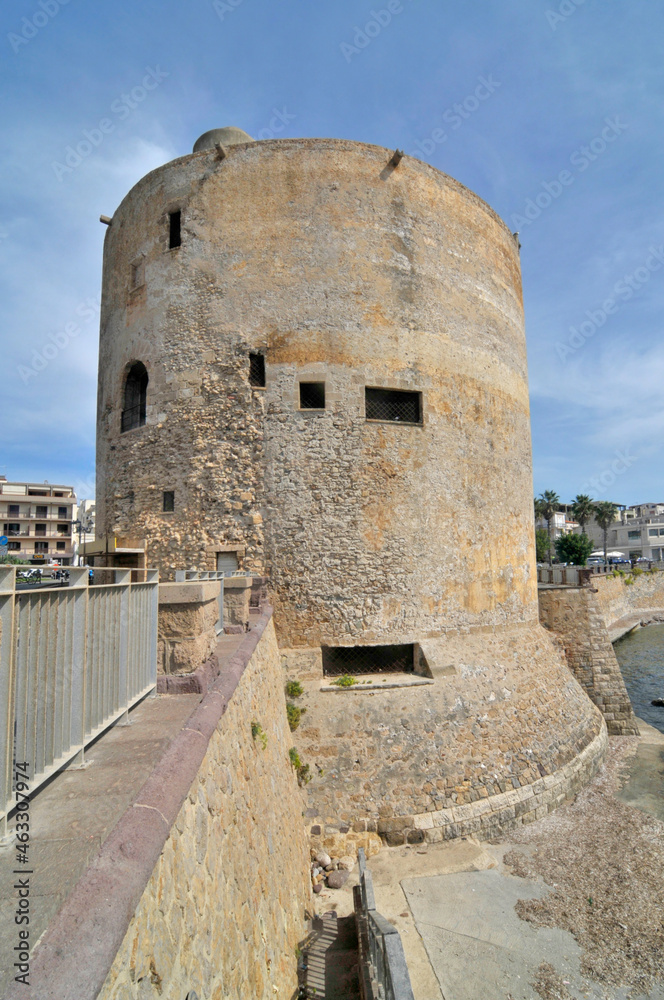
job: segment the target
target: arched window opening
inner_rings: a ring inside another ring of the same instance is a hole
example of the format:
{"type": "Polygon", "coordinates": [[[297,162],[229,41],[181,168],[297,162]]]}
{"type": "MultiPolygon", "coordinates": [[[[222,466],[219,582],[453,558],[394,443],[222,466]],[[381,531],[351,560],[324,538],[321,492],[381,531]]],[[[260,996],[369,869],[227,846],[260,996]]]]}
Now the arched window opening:
{"type": "Polygon", "coordinates": [[[124,391],[124,404],[122,412],[121,431],[124,432],[145,425],[146,421],[146,403],[148,380],[148,374],[144,365],[140,362],[136,362],[130,369],[127,375],[124,391]]]}

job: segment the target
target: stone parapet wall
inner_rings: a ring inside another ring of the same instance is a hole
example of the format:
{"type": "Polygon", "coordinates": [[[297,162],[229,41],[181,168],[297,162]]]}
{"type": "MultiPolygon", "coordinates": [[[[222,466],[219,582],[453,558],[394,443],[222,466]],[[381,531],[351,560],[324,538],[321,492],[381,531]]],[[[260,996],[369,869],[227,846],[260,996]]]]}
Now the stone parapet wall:
{"type": "Polygon", "coordinates": [[[32,981],[41,985],[30,992],[31,1000],[150,1000],[183,1000],[192,990],[203,1000],[231,997],[270,1000],[293,997],[297,990],[297,949],[306,934],[306,910],[311,898],[308,846],[302,816],[303,802],[289,758],[291,735],[287,724],[282,675],[271,613],[264,613],[171,745],[78,884],[40,942],[32,958],[32,981]],[[256,739],[251,731],[255,723],[261,727],[256,739]]]}
{"type": "MultiPolygon", "coordinates": [[[[603,714],[609,733],[613,735],[638,735],[638,727],[600,607],[596,590],[588,587],[581,588],[548,586],[540,588],[539,597],[540,617],[541,623],[557,636],[564,649],[569,668],[592,700],[603,714]]],[[[613,578],[606,582],[612,584],[621,582],[613,578]]]]}
{"type": "MultiPolygon", "coordinates": [[[[307,711],[293,737],[303,762],[310,765],[308,824],[313,837],[338,838],[329,846],[336,850],[344,837],[354,846],[362,833],[388,836],[387,822],[471,806],[486,810],[480,803],[489,799],[488,815],[503,794],[527,787],[570,766],[597,738],[603,727],[601,716],[579,686],[547,632],[537,624],[497,630],[457,632],[423,642],[433,683],[399,688],[362,690],[362,683],[345,690],[321,690],[330,680],[323,678],[320,651],[281,650],[288,679],[298,679],[305,690],[297,703],[307,711]]],[[[455,828],[446,818],[440,827],[455,828]]]]}
{"type": "Polygon", "coordinates": [[[596,593],[597,606],[607,627],[619,619],[639,610],[664,610],[664,572],[655,573],[643,572],[635,577],[632,584],[626,584],[624,576],[592,576],[592,586],[596,593]]]}
{"type": "Polygon", "coordinates": [[[288,755],[291,739],[286,717],[282,678],[274,629],[270,622],[213,737],[194,783],[182,807],[132,921],[100,996],[101,1000],[125,1000],[149,996],[184,997],[191,988],[201,997],[250,997],[256,1000],[292,995],[297,986],[295,949],[305,934],[304,912],[309,899],[309,857],[302,820],[302,802],[288,755]],[[252,723],[260,725],[267,741],[252,738],[252,723]],[[161,987],[145,994],[145,982],[157,986],[161,987]]]}
{"type": "Polygon", "coordinates": [[[167,675],[190,674],[202,665],[213,653],[217,640],[215,625],[219,616],[220,581],[193,581],[179,583],[161,583],[159,588],[158,631],[158,673],[167,675]]]}

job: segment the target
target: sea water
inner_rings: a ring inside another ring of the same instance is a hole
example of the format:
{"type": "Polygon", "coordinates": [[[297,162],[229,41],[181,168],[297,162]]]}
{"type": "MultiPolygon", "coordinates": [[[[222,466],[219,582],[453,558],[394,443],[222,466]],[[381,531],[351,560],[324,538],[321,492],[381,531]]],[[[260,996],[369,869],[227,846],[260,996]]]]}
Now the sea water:
{"type": "Polygon", "coordinates": [[[638,629],[623,637],[613,645],[631,701],[636,715],[664,733],[664,707],[656,707],[651,704],[653,699],[664,699],[664,625],[653,625],[638,629]]]}

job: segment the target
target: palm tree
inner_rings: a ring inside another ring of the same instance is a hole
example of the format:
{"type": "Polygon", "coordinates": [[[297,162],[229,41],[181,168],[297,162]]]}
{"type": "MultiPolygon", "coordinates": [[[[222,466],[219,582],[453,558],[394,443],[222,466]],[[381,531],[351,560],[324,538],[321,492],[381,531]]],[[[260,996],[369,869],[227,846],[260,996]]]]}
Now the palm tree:
{"type": "Polygon", "coordinates": [[[560,498],[555,492],[548,490],[542,493],[535,501],[535,509],[537,514],[546,520],[549,544],[548,560],[550,567],[552,562],[552,549],[551,526],[554,515],[558,512],[560,505],[560,498]]]}
{"type": "Polygon", "coordinates": [[[603,531],[604,564],[607,565],[607,540],[609,527],[616,519],[618,508],[614,503],[607,501],[602,501],[594,504],[594,511],[595,519],[597,523],[603,531]]]}
{"type": "Polygon", "coordinates": [[[590,521],[594,515],[595,503],[588,495],[580,494],[575,497],[571,506],[572,512],[574,517],[581,527],[583,536],[587,534],[585,528],[586,523],[590,521]]]}

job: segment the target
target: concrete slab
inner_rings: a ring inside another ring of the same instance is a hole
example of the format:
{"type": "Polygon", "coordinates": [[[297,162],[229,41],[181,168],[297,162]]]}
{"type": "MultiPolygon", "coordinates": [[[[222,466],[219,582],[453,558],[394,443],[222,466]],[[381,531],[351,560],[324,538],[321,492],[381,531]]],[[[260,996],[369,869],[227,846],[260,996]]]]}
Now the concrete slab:
{"type": "MultiPolygon", "coordinates": [[[[115,726],[102,735],[86,752],[86,767],[60,771],[32,797],[30,829],[30,943],[33,948],[119,819],[131,803],[165,750],[200,701],[200,695],[148,697],[131,711],[129,726],[115,726]]],[[[14,821],[10,819],[10,840],[0,850],[0,997],[12,978],[12,951],[16,943],[14,916],[16,905],[14,862],[16,852],[13,835],[14,821]]]]}
{"type": "Polygon", "coordinates": [[[636,754],[631,761],[625,774],[622,786],[615,794],[617,798],[629,805],[638,808],[664,822],[664,733],[637,718],[641,738],[636,754]]]}
{"type": "MultiPolygon", "coordinates": [[[[442,994],[439,982],[424,945],[421,933],[416,925],[400,880],[405,877],[423,877],[452,872],[480,870],[496,864],[496,860],[484,845],[469,839],[431,845],[414,845],[384,849],[369,860],[368,865],[373,878],[377,910],[399,930],[409,971],[415,1000],[452,1000],[442,994]]],[[[319,913],[333,913],[340,918],[353,913],[352,886],[358,884],[357,868],[341,890],[325,890],[318,898],[319,913]]]]}
{"type": "MultiPolygon", "coordinates": [[[[443,997],[447,1000],[534,1000],[543,995],[578,1000],[638,1000],[627,990],[606,989],[585,979],[580,972],[581,949],[571,934],[556,927],[535,927],[519,918],[515,910],[516,901],[543,897],[550,889],[543,883],[518,878],[508,873],[502,863],[503,848],[489,847],[495,859],[496,867],[482,871],[404,879],[402,886],[443,997]],[[540,978],[544,966],[550,966],[559,992],[543,993],[535,990],[533,983],[540,978]]],[[[664,992],[652,992],[648,1000],[661,1000],[664,992]]]]}

